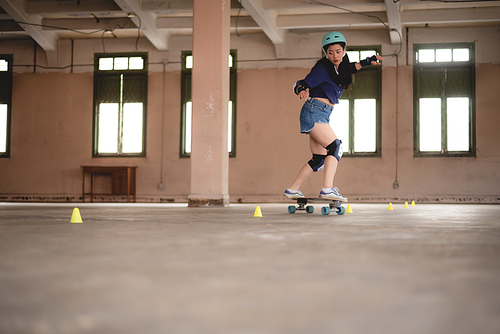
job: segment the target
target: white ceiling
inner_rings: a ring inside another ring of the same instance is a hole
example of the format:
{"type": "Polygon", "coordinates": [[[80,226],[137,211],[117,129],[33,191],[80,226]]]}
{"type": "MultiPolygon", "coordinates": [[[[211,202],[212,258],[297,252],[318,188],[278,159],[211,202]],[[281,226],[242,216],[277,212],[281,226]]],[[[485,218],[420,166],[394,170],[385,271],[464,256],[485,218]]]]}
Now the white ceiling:
{"type": "MultiPolygon", "coordinates": [[[[287,32],[301,32],[342,29],[386,29],[393,44],[399,43],[399,36],[406,27],[460,27],[476,25],[500,25],[500,1],[477,1],[455,0],[439,1],[417,0],[244,0],[231,0],[231,34],[241,34],[263,32],[276,47],[277,53],[285,45],[287,32]]],[[[7,39],[32,38],[47,52],[57,51],[57,40],[61,38],[125,38],[136,37],[140,30],[141,37],[147,38],[159,51],[169,50],[169,36],[192,34],[193,0],[0,0],[0,40],[7,39]]]]}

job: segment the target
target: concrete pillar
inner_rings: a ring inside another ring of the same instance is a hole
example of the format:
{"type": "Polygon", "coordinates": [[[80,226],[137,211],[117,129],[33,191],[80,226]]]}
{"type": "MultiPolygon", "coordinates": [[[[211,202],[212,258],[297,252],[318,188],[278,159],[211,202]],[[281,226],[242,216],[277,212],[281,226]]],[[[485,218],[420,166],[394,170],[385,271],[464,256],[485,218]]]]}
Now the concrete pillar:
{"type": "Polygon", "coordinates": [[[228,59],[230,50],[230,0],[194,0],[193,23],[193,57],[192,80],[192,101],[193,105],[191,167],[191,191],[188,202],[188,206],[203,206],[207,205],[220,206],[229,206],[228,181],[228,172],[229,158],[227,149],[228,145],[227,131],[228,127],[229,75],[228,59]]]}

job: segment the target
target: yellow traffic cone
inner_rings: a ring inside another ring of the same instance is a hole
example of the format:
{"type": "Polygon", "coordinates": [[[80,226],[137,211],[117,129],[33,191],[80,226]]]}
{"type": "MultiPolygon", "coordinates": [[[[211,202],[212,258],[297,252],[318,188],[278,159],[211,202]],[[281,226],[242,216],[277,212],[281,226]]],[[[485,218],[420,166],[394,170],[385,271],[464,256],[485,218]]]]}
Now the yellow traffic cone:
{"type": "Polygon", "coordinates": [[[389,210],[393,210],[393,206],[392,203],[389,203],[388,211],[389,210]]]}
{"type": "Polygon", "coordinates": [[[71,218],[71,219],[70,223],[83,223],[82,219],[78,208],[74,208],[71,218]]]}
{"type": "Polygon", "coordinates": [[[415,205],[415,201],[413,200],[411,204],[412,207],[416,206],[415,205]]]}
{"type": "Polygon", "coordinates": [[[262,212],[260,206],[257,206],[255,210],[254,217],[263,217],[262,212]]]}
{"type": "Polygon", "coordinates": [[[406,201],[404,205],[404,208],[408,208],[408,202],[406,201]]]}
{"type": "Polygon", "coordinates": [[[348,205],[347,208],[346,213],[353,213],[351,206],[352,205],[348,205]]]}

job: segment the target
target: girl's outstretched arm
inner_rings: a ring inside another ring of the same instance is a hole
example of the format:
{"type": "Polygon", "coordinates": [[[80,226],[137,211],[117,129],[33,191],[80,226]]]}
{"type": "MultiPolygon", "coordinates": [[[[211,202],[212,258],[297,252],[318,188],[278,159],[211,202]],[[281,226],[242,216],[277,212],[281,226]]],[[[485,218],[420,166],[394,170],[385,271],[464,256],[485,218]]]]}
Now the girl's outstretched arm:
{"type": "Polygon", "coordinates": [[[374,55],[376,56],[373,56],[361,61],[362,62],[355,63],[355,66],[357,70],[360,70],[362,67],[372,65],[381,65],[381,63],[376,61],[383,61],[384,59],[383,57],[379,55],[374,55]]]}

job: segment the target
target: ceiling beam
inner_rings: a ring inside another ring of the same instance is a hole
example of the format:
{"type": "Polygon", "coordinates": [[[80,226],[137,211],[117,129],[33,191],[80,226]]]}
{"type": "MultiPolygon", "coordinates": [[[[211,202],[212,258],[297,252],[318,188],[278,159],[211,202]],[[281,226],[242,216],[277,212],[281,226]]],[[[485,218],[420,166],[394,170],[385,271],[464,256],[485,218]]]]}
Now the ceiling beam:
{"type": "Polygon", "coordinates": [[[262,0],[242,0],[242,4],[245,9],[251,16],[257,24],[261,27],[264,32],[273,43],[274,44],[284,44],[286,40],[286,31],[277,28],[276,21],[276,15],[271,11],[267,11],[263,9],[262,4],[262,0]]]}
{"type": "Polygon", "coordinates": [[[170,13],[168,12],[189,11],[193,12],[193,1],[179,0],[170,0],[160,1],[142,0],[142,10],[148,11],[163,12],[170,13]]]}
{"type": "MultiPolygon", "coordinates": [[[[192,30],[193,26],[193,17],[158,17],[156,22],[157,29],[176,30],[192,30]]],[[[254,30],[259,27],[254,20],[250,17],[231,17],[231,28],[235,28],[237,23],[238,29],[245,30],[250,29],[254,30]]]]}
{"type": "Polygon", "coordinates": [[[394,0],[385,0],[386,9],[389,29],[390,39],[392,45],[398,44],[402,43],[402,29],[400,13],[399,6],[399,2],[394,2],[394,0]]]}
{"type": "Polygon", "coordinates": [[[285,56],[286,31],[277,27],[276,20],[276,16],[273,11],[264,10],[262,4],[263,0],[242,0],[241,3],[245,9],[250,15],[256,23],[260,26],[263,31],[275,46],[276,52],[278,58],[284,58],[285,56]]]}
{"type": "Polygon", "coordinates": [[[141,31],[156,48],[159,51],[168,51],[169,38],[170,36],[168,32],[158,30],[156,26],[156,14],[150,12],[146,12],[141,9],[141,6],[138,0],[115,0],[116,4],[126,13],[134,14],[135,16],[131,18],[133,22],[139,27],[141,31]]]}
{"type": "Polygon", "coordinates": [[[99,13],[121,11],[120,7],[112,0],[95,0],[73,1],[47,0],[32,1],[26,0],[25,3],[26,13],[31,14],[37,14],[41,15],[46,14],[81,13],[99,13]]]}
{"type": "Polygon", "coordinates": [[[14,20],[27,32],[46,53],[49,66],[57,66],[57,47],[58,37],[56,33],[43,31],[43,29],[39,26],[41,23],[41,17],[37,15],[28,15],[25,11],[21,2],[16,0],[0,0],[0,5],[4,10],[14,20]]]}
{"type": "Polygon", "coordinates": [[[130,30],[132,29],[137,30],[137,26],[132,22],[130,18],[101,18],[97,19],[93,18],[77,18],[55,19],[51,19],[47,18],[42,20],[44,31],[65,31],[70,30],[83,31],[109,30],[119,30],[126,29],[130,30]]]}
{"type": "MultiPolygon", "coordinates": [[[[278,17],[277,26],[284,29],[304,29],[341,28],[385,28],[379,20],[361,15],[355,14],[321,14],[319,15],[305,15],[283,16],[278,17]]],[[[380,18],[383,22],[385,19],[385,13],[380,13],[380,18]]]]}
{"type": "Polygon", "coordinates": [[[412,10],[422,10],[445,9],[473,8],[496,7],[500,6],[500,1],[485,0],[483,1],[458,1],[454,2],[438,1],[435,2],[429,1],[402,2],[401,5],[402,12],[412,10]]]}
{"type": "Polygon", "coordinates": [[[500,8],[497,7],[493,8],[474,8],[458,9],[424,10],[403,12],[402,15],[403,24],[406,26],[417,26],[429,24],[439,25],[456,26],[471,24],[498,24],[500,21],[500,8]]]}
{"type": "MultiPolygon", "coordinates": [[[[43,19],[42,22],[44,26],[42,30],[47,31],[65,32],[69,30],[74,30],[88,33],[95,30],[126,31],[137,30],[137,26],[128,18],[99,18],[99,23],[93,18],[70,18],[65,19],[43,19]]],[[[193,27],[193,17],[160,17],[156,19],[156,28],[159,30],[184,31],[191,32],[193,27]]],[[[249,31],[262,30],[249,15],[248,17],[231,17],[231,28],[235,30],[237,21],[238,31],[242,32],[249,31]]],[[[4,21],[0,20],[0,32],[4,26],[6,31],[11,26],[3,23],[5,22],[11,22],[17,26],[18,30],[23,30],[13,21],[4,21]]],[[[15,31],[13,26],[10,31],[15,31]]]]}
{"type": "Polygon", "coordinates": [[[338,6],[345,8],[354,5],[371,5],[375,4],[379,2],[379,0],[316,0],[318,1],[310,0],[266,0],[263,7],[264,9],[269,10],[284,9],[288,8],[303,9],[307,7],[318,6],[330,5],[330,4],[338,6]]]}
{"type": "MultiPolygon", "coordinates": [[[[419,10],[405,11],[400,14],[400,19],[399,23],[402,27],[411,26],[424,26],[428,24],[447,26],[458,26],[472,24],[495,24],[500,22],[500,8],[467,8],[463,9],[419,10]]],[[[355,14],[319,14],[317,15],[297,15],[279,16],[277,19],[277,27],[283,29],[320,29],[327,28],[338,29],[342,28],[363,29],[368,29],[372,28],[377,29],[386,28],[379,20],[355,14]]],[[[384,23],[389,21],[384,12],[377,15],[384,23]]],[[[394,30],[396,44],[400,44],[399,36],[394,30]]]]}
{"type": "Polygon", "coordinates": [[[278,17],[283,15],[314,14],[323,14],[336,13],[336,14],[349,12],[349,11],[365,13],[382,12],[386,12],[386,8],[385,4],[381,3],[380,4],[352,5],[346,5],[335,7],[330,6],[326,5],[317,5],[305,7],[299,9],[295,8],[272,9],[278,17]]]}

